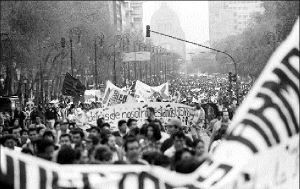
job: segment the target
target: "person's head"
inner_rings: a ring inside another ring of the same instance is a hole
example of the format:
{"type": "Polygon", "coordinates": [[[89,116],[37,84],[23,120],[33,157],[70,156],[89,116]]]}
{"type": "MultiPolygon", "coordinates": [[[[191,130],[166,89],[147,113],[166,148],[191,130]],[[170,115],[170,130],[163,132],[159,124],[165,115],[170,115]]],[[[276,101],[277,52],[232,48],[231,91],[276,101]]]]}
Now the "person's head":
{"type": "Polygon", "coordinates": [[[157,119],[154,121],[153,122],[153,123],[159,126],[160,131],[166,132],[165,131],[165,130],[163,126],[161,121],[157,119]]]}
{"type": "Polygon", "coordinates": [[[36,124],[41,124],[41,119],[38,115],[36,118],[36,124]]]}
{"type": "Polygon", "coordinates": [[[112,149],[115,149],[116,145],[116,137],[113,135],[108,135],[107,145],[112,149]]]}
{"type": "Polygon", "coordinates": [[[195,153],[191,151],[191,150],[187,148],[183,148],[183,149],[176,151],[174,157],[174,162],[177,163],[178,161],[185,160],[192,158],[194,154],[195,153]]]}
{"type": "Polygon", "coordinates": [[[46,139],[42,139],[37,141],[37,156],[44,159],[49,160],[49,161],[52,160],[54,149],[55,151],[55,146],[53,142],[49,140],[46,139]]]}
{"type": "Polygon", "coordinates": [[[12,133],[18,140],[20,137],[20,135],[21,127],[17,126],[15,127],[13,127],[12,129],[12,133]]]}
{"type": "Polygon", "coordinates": [[[172,136],[172,137],[174,141],[174,146],[176,151],[183,149],[186,145],[186,138],[185,134],[181,131],[179,131],[175,133],[172,136]]]}
{"type": "Polygon", "coordinates": [[[167,131],[167,133],[171,135],[177,132],[181,129],[182,125],[181,121],[180,120],[176,118],[172,118],[166,125],[167,131]]]}
{"type": "Polygon", "coordinates": [[[70,135],[66,133],[67,134],[62,134],[60,137],[59,142],[61,146],[71,146],[72,141],[71,136],[72,135],[70,135]]]}
{"type": "Polygon", "coordinates": [[[229,120],[229,115],[228,111],[223,111],[222,122],[228,122],[229,120]]]}
{"type": "Polygon", "coordinates": [[[56,121],[54,125],[54,129],[57,131],[60,130],[61,126],[61,122],[60,121],[56,121]]]}
{"type": "Polygon", "coordinates": [[[199,103],[195,103],[195,108],[196,110],[200,110],[201,109],[201,105],[199,103]]]}
{"type": "Polygon", "coordinates": [[[128,131],[128,136],[136,136],[140,134],[140,129],[137,127],[134,128],[128,131]]]}
{"type": "Polygon", "coordinates": [[[45,139],[49,140],[53,142],[55,141],[55,137],[52,131],[50,130],[46,130],[43,134],[43,139],[45,139]]]}
{"type": "Polygon", "coordinates": [[[129,129],[137,128],[137,120],[135,119],[129,118],[127,122],[127,125],[129,129]]]}
{"type": "Polygon", "coordinates": [[[110,130],[110,124],[108,123],[103,123],[102,125],[102,129],[109,130],[110,130]]]}
{"type": "Polygon", "coordinates": [[[201,139],[197,140],[196,140],[194,144],[195,148],[195,155],[198,157],[202,156],[205,152],[205,144],[203,140],[201,139]]]}
{"type": "Polygon", "coordinates": [[[127,122],[124,120],[120,120],[118,123],[118,128],[121,133],[126,133],[127,126],[127,122]]]}
{"type": "Polygon", "coordinates": [[[99,138],[94,135],[90,134],[89,134],[87,138],[85,139],[86,143],[86,149],[89,150],[93,149],[93,148],[99,144],[99,138]]]}
{"type": "Polygon", "coordinates": [[[147,107],[147,109],[146,110],[148,119],[153,120],[154,120],[155,116],[155,109],[152,107],[147,107]]]}
{"type": "Polygon", "coordinates": [[[59,150],[57,157],[57,163],[62,164],[73,164],[75,162],[76,158],[76,151],[70,146],[65,146],[59,150]]]}
{"type": "Polygon", "coordinates": [[[161,139],[161,135],[159,127],[155,124],[153,123],[149,123],[151,124],[147,125],[146,130],[146,137],[149,139],[157,141],[161,139]]]}
{"type": "Polygon", "coordinates": [[[80,130],[75,129],[75,130],[72,131],[72,140],[74,144],[78,145],[82,143],[84,137],[84,133],[80,130]]]}
{"type": "Polygon", "coordinates": [[[110,163],[112,160],[112,154],[113,156],[112,152],[108,146],[102,145],[97,147],[96,147],[94,155],[94,159],[97,161],[99,161],[103,163],[110,163]]]}
{"type": "Polygon", "coordinates": [[[104,123],[104,118],[98,118],[97,121],[97,127],[102,128],[102,126],[104,123]]]}
{"type": "Polygon", "coordinates": [[[178,161],[175,165],[175,171],[181,173],[191,173],[195,171],[202,163],[202,162],[197,160],[194,158],[188,158],[190,159],[185,159],[178,161]]]}
{"type": "Polygon", "coordinates": [[[68,128],[69,125],[68,122],[64,121],[65,122],[61,122],[60,125],[60,130],[64,132],[66,132],[68,128]]]}
{"type": "Polygon", "coordinates": [[[2,139],[2,145],[8,148],[13,149],[14,149],[14,148],[17,144],[17,142],[15,136],[12,134],[7,134],[9,135],[5,135],[2,139]]]}
{"type": "Polygon", "coordinates": [[[94,137],[100,138],[100,128],[98,127],[92,127],[89,129],[90,135],[96,136],[94,137]]]}
{"type": "Polygon", "coordinates": [[[126,154],[127,157],[130,162],[134,162],[134,161],[138,160],[140,153],[140,145],[137,138],[133,137],[127,137],[124,144],[124,147],[126,154]]]}
{"type": "Polygon", "coordinates": [[[17,117],[14,121],[13,126],[16,127],[20,126],[20,123],[18,118],[17,117]]]}
{"type": "Polygon", "coordinates": [[[22,144],[26,143],[27,139],[29,138],[28,131],[28,130],[23,129],[20,131],[20,135],[22,144]]]}
{"type": "Polygon", "coordinates": [[[37,131],[35,128],[30,128],[28,131],[29,138],[31,142],[32,142],[37,139],[38,136],[37,131]]]}

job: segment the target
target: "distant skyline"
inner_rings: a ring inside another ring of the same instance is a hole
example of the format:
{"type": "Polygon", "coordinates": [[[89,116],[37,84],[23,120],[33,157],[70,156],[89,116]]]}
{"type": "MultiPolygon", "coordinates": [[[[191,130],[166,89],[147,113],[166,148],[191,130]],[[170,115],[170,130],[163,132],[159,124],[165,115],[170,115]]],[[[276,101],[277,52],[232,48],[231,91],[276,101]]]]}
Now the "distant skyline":
{"type": "MultiPolygon", "coordinates": [[[[187,40],[195,42],[202,44],[206,44],[209,39],[209,22],[208,5],[208,1],[144,1],[143,6],[143,27],[145,31],[145,25],[150,25],[151,18],[154,12],[160,8],[162,2],[166,2],[169,7],[176,12],[178,16],[183,30],[185,34],[187,40]]],[[[186,43],[187,52],[192,49],[198,48],[199,47],[186,43]]]]}

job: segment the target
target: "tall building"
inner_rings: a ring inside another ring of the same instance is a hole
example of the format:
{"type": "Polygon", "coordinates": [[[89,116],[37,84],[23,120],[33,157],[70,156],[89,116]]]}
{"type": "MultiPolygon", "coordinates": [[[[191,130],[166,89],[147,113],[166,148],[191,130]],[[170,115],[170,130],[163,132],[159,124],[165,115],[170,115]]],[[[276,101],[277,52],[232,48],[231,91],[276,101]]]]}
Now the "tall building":
{"type": "MultiPolygon", "coordinates": [[[[150,23],[151,27],[152,30],[171,35],[180,38],[185,39],[185,35],[181,26],[180,23],[179,19],[176,13],[171,9],[167,6],[167,3],[162,3],[161,7],[152,15],[150,23]]],[[[174,52],[178,54],[185,60],[186,58],[186,47],[184,42],[176,40],[163,36],[155,34],[151,34],[151,39],[154,45],[160,46],[164,48],[174,52]]]]}
{"type": "Polygon", "coordinates": [[[118,32],[122,32],[124,28],[124,22],[123,24],[125,17],[124,19],[125,11],[125,2],[123,1],[107,1],[109,9],[110,21],[110,22],[113,26],[114,27],[114,31],[118,33],[118,32]]]}
{"type": "Polygon", "coordinates": [[[210,41],[211,45],[216,42],[229,36],[230,35],[236,35],[243,32],[249,25],[251,20],[251,16],[256,13],[263,13],[264,9],[262,6],[262,1],[209,1],[209,29],[210,41]]]}
{"type": "Polygon", "coordinates": [[[111,20],[109,21],[113,24],[115,32],[122,32],[126,31],[133,32],[142,32],[143,24],[143,2],[141,1],[127,1],[121,0],[123,1],[107,1],[109,9],[109,12],[111,20]]]}
{"type": "Polygon", "coordinates": [[[133,24],[132,26],[134,30],[135,31],[142,32],[143,30],[143,2],[141,1],[130,1],[131,15],[133,24]]]}

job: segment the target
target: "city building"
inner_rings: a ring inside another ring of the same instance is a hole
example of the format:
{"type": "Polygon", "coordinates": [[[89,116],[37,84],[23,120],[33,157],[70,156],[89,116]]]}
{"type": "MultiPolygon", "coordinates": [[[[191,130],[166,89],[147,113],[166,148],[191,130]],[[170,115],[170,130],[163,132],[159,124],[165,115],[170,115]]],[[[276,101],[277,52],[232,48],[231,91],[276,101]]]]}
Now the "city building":
{"type": "Polygon", "coordinates": [[[251,16],[256,13],[263,13],[264,9],[262,6],[262,1],[209,1],[209,29],[210,43],[211,45],[216,42],[229,36],[230,35],[236,35],[241,33],[248,27],[251,22],[251,16]]]}
{"type": "Polygon", "coordinates": [[[130,1],[129,4],[131,10],[130,13],[131,13],[130,16],[132,19],[132,27],[134,31],[142,32],[143,30],[143,2],[141,1],[130,1]]]}
{"type": "MultiPolygon", "coordinates": [[[[180,38],[185,39],[185,35],[181,26],[180,23],[178,16],[167,4],[168,3],[162,3],[160,8],[152,15],[150,23],[151,29],[152,30],[171,35],[180,38]]],[[[186,58],[186,47],[184,42],[180,41],[167,37],[151,33],[151,40],[155,46],[160,46],[166,49],[174,52],[180,55],[184,61],[186,58]]]]}
{"type": "Polygon", "coordinates": [[[128,32],[142,32],[143,30],[143,2],[141,1],[107,1],[109,9],[110,21],[113,24],[115,32],[120,33],[125,31],[128,32]]]}

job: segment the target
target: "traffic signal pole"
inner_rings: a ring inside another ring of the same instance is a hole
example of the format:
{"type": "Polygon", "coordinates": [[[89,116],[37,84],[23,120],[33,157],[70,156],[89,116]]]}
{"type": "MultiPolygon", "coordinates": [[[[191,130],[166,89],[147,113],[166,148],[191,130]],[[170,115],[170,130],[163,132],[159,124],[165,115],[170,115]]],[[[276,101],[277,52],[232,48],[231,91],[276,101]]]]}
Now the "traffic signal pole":
{"type": "MultiPolygon", "coordinates": [[[[169,35],[165,34],[155,31],[151,30],[149,25],[147,25],[146,28],[146,37],[150,37],[150,32],[160,35],[164,36],[177,40],[192,44],[198,46],[215,51],[226,55],[231,59],[234,65],[234,69],[236,76],[237,74],[237,66],[236,62],[233,57],[229,54],[223,51],[220,51],[220,50],[209,47],[193,42],[179,38],[169,35]]],[[[239,104],[238,86],[238,84],[237,83],[236,88],[237,105],[238,104],[239,104]]]]}

